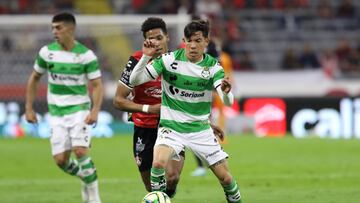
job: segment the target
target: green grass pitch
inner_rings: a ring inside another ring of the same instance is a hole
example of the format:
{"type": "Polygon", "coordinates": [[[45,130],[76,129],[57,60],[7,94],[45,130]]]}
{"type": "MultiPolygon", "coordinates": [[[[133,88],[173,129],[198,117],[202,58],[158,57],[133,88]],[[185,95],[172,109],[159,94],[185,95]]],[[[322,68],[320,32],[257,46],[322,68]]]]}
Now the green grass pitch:
{"type": "MultiPolygon", "coordinates": [[[[229,161],[231,172],[236,178],[240,186],[244,203],[356,203],[360,201],[360,140],[335,140],[311,138],[305,139],[295,139],[290,136],[283,138],[259,138],[248,136],[228,136],[228,143],[223,146],[230,156],[229,161]]],[[[49,140],[29,138],[23,139],[0,139],[0,203],[76,203],[81,202],[79,180],[64,173],[55,166],[50,154],[49,140]]],[[[113,138],[94,139],[91,154],[98,170],[101,194],[103,203],[140,203],[142,198],[146,193],[132,157],[132,136],[117,136],[113,138]]],[[[176,203],[225,203],[222,189],[216,179],[209,171],[206,177],[194,178],[189,175],[196,165],[192,153],[188,152],[176,197],[171,202],[176,203]]]]}

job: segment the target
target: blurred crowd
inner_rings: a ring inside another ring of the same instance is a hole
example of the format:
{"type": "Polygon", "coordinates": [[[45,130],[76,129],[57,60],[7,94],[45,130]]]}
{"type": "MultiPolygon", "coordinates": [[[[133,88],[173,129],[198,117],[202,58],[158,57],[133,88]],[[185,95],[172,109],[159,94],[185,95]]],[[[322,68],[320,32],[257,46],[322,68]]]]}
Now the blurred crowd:
{"type": "MultiPolygon", "coordinates": [[[[360,36],[355,33],[359,31],[360,19],[359,11],[360,1],[350,0],[214,0],[170,0],[166,1],[156,0],[107,0],[108,4],[112,9],[112,14],[175,14],[180,13],[195,14],[207,18],[212,24],[211,36],[222,51],[227,53],[231,56],[234,71],[288,70],[311,69],[323,69],[325,73],[332,77],[360,77],[360,36]]],[[[0,2],[0,14],[51,14],[61,11],[69,11],[80,14],[76,6],[76,0],[8,0],[0,2]]],[[[0,35],[2,51],[6,52],[11,51],[12,45],[11,37],[0,35]]]]}

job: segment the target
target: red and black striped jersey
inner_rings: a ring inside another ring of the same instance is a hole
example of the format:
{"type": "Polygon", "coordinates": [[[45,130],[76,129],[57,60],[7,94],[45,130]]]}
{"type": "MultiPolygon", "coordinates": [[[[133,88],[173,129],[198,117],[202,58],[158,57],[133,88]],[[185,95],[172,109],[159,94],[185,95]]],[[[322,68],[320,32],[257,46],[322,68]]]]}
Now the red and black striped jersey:
{"type": "MultiPolygon", "coordinates": [[[[119,81],[132,90],[134,96],[133,101],[138,104],[147,104],[152,105],[161,103],[161,92],[162,94],[161,85],[161,78],[159,77],[156,79],[134,87],[130,84],[129,79],[130,81],[130,76],[134,68],[142,56],[142,51],[137,51],[130,57],[124,71],[121,76],[119,81]]],[[[136,113],[132,113],[132,119],[135,126],[149,128],[155,128],[158,126],[159,116],[158,114],[150,114],[140,112],[136,113]]]]}

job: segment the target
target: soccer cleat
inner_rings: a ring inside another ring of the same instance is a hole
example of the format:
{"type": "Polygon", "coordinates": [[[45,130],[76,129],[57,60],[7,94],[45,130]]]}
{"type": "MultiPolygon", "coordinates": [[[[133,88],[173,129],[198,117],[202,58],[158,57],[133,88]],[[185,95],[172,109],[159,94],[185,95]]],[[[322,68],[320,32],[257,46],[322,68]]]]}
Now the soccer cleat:
{"type": "Polygon", "coordinates": [[[99,200],[91,200],[86,203],[101,203],[101,201],[99,200]]]}
{"type": "Polygon", "coordinates": [[[101,203],[100,197],[99,195],[98,182],[97,180],[91,183],[86,185],[86,189],[88,194],[88,199],[87,203],[101,203]]]}
{"type": "Polygon", "coordinates": [[[228,203],[241,203],[241,197],[240,192],[235,193],[237,194],[231,195],[227,195],[226,198],[228,203]]]}
{"type": "Polygon", "coordinates": [[[207,172],[205,168],[201,167],[199,167],[193,171],[191,175],[195,177],[198,177],[205,176],[207,172]]]}
{"type": "Polygon", "coordinates": [[[86,185],[84,182],[81,182],[81,196],[84,203],[87,203],[89,198],[89,197],[86,185]]]}

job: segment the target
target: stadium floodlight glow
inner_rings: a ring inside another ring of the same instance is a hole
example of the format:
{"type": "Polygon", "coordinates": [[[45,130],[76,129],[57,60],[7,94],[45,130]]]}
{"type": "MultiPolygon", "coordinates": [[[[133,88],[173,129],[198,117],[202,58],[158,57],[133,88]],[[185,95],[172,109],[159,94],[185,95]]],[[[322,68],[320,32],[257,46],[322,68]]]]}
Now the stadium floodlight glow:
{"type": "MultiPolygon", "coordinates": [[[[176,37],[179,42],[182,38],[183,33],[183,29],[190,20],[192,16],[185,14],[182,13],[174,15],[172,14],[162,15],[131,15],[133,14],[127,15],[76,15],[76,20],[78,25],[137,25],[138,28],[142,23],[143,21],[149,17],[158,17],[164,19],[164,20],[168,26],[172,26],[176,25],[177,29],[178,36],[176,37]]],[[[31,25],[49,25],[53,16],[51,15],[0,15],[0,26],[8,26],[31,25]]]]}
{"type": "MultiPolygon", "coordinates": [[[[138,24],[142,22],[149,17],[158,17],[163,19],[168,24],[177,24],[182,23],[185,25],[191,19],[189,15],[183,14],[174,15],[170,14],[164,15],[142,15],[144,14],[138,15],[76,15],[77,24],[101,24],[99,25],[108,24],[138,24]]],[[[0,25],[12,25],[35,24],[44,24],[48,25],[50,23],[53,16],[51,15],[0,15],[0,25]]]]}

